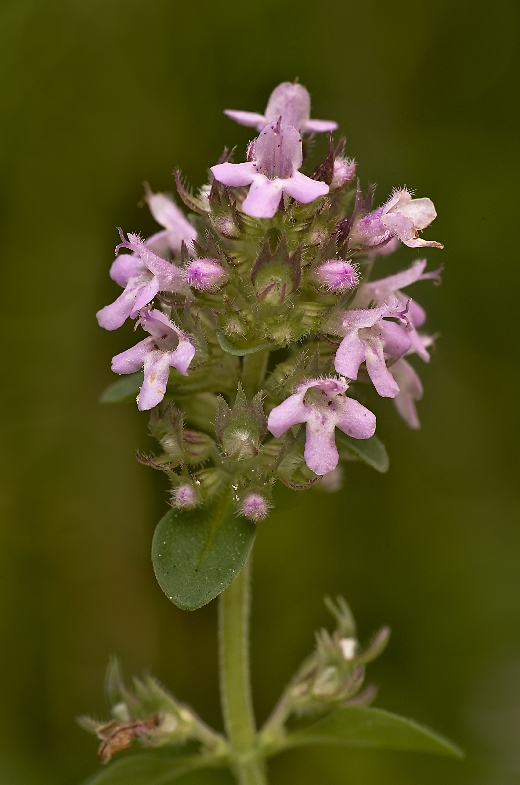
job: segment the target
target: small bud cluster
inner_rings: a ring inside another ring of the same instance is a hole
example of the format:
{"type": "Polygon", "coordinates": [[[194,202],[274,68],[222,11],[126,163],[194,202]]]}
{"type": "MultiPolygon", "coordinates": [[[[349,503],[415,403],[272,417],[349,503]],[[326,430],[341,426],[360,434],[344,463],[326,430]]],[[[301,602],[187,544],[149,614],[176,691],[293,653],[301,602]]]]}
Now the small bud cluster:
{"type": "Polygon", "coordinates": [[[166,745],[180,745],[191,739],[201,742],[203,754],[214,754],[225,753],[227,746],[225,739],[210,728],[188,706],[177,701],[166,689],[150,676],[146,677],[142,680],[134,678],[134,690],[130,691],[124,685],[117,660],[112,660],[108,668],[106,684],[107,692],[111,705],[112,719],[101,722],[87,716],[79,717],[77,721],[86,730],[97,735],[101,742],[97,752],[101,763],[107,764],[115,753],[130,747],[136,739],[144,746],[157,748],[166,745]]]}
{"type": "Polygon", "coordinates": [[[343,155],[345,140],[333,143],[334,122],[310,119],[310,96],[301,84],[283,83],[273,91],[264,114],[231,110],[225,114],[240,123],[256,129],[258,135],[248,146],[244,163],[233,163],[227,150],[211,170],[210,182],[194,196],[176,173],[177,191],[190,212],[187,219],[171,198],[147,189],[146,200],[162,230],[145,240],[134,234],[122,235],[109,275],[124,290],[114,302],[97,312],[100,326],[115,331],[129,318],[147,334],[137,345],[113,357],[112,368],[117,374],[135,374],[138,409],[152,411],[151,430],[164,451],[158,456],[139,456],[140,460],[168,473],[172,483],[172,505],[183,510],[203,505],[224,492],[232,496],[238,514],[255,522],[263,519],[271,506],[272,485],[278,480],[295,489],[305,489],[324,476],[323,488],[340,487],[336,428],[352,439],[369,440],[375,432],[376,417],[364,404],[367,384],[380,396],[393,399],[398,412],[411,428],[420,427],[415,405],[422,395],[422,384],[408,357],[415,354],[427,362],[432,338],[419,332],[426,318],[423,309],[402,291],[417,281],[438,279],[440,271],[427,272],[424,258],[397,274],[372,277],[375,262],[383,262],[401,243],[412,248],[443,247],[419,235],[437,215],[429,198],[414,198],[407,188],[396,189],[382,206],[373,208],[373,187],[364,194],[355,178],[356,162],[343,155]],[[303,134],[329,132],[328,154],[309,176],[300,171],[304,163],[303,134]]]}
{"type": "Polygon", "coordinates": [[[382,628],[366,647],[361,647],[356,636],[356,626],[351,612],[343,597],[338,597],[336,602],[326,599],[327,606],[337,621],[337,627],[332,634],[323,628],[316,635],[316,649],[303,663],[285,690],[276,708],[264,727],[263,736],[266,742],[276,739],[292,713],[298,716],[324,713],[340,706],[365,706],[372,702],[376,694],[375,685],[364,686],[365,666],[379,656],[387,645],[390,635],[389,627],[382,628]]]}

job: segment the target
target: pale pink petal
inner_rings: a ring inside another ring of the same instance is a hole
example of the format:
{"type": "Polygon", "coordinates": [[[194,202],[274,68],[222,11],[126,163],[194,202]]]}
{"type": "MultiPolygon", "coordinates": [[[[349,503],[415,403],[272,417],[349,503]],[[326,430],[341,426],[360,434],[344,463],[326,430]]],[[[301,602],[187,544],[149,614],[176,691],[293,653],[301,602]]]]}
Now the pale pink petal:
{"type": "Polygon", "coordinates": [[[136,290],[134,304],[130,313],[130,318],[135,318],[140,310],[150,303],[158,292],[160,287],[158,278],[156,276],[152,276],[149,281],[136,290]]]}
{"type": "Polygon", "coordinates": [[[416,260],[409,268],[391,276],[381,279],[373,281],[363,287],[368,290],[379,291],[395,292],[408,286],[420,280],[427,263],[426,259],[421,260],[416,260]]]}
{"type": "Polygon", "coordinates": [[[139,371],[143,366],[146,356],[153,350],[153,339],[148,337],[133,347],[117,355],[113,358],[111,367],[113,372],[120,374],[127,374],[139,371]]]}
{"type": "Polygon", "coordinates": [[[142,309],[138,323],[156,340],[170,337],[174,338],[184,334],[171,322],[165,314],[157,309],[142,309]]]}
{"type": "Polygon", "coordinates": [[[311,119],[304,123],[301,129],[304,132],[324,132],[333,131],[338,128],[338,124],[333,121],[329,121],[311,119]]]}
{"type": "Polygon", "coordinates": [[[405,240],[401,238],[403,243],[409,247],[414,248],[433,247],[442,249],[444,245],[435,241],[427,241],[417,237],[409,240],[405,240]]]}
{"type": "Polygon", "coordinates": [[[152,214],[156,221],[168,230],[168,238],[169,244],[173,252],[180,252],[182,241],[189,243],[196,239],[197,234],[195,229],[170,197],[161,193],[153,193],[149,192],[146,197],[152,214]]]}
{"type": "Polygon", "coordinates": [[[334,362],[335,370],[342,375],[350,379],[357,379],[359,367],[365,358],[366,346],[359,338],[356,331],[352,331],[347,334],[340,344],[336,353],[334,362]]]}
{"type": "Polygon", "coordinates": [[[271,179],[276,178],[290,178],[302,164],[302,145],[300,133],[292,125],[283,125],[279,123],[270,123],[263,128],[255,142],[254,151],[254,158],[257,170],[271,179]]]}
{"type": "Polygon", "coordinates": [[[402,356],[410,349],[411,343],[411,339],[409,333],[400,325],[390,321],[381,320],[379,326],[379,331],[384,343],[384,350],[387,355],[394,356],[402,356]]]}
{"type": "Polygon", "coordinates": [[[320,429],[316,429],[313,422],[308,422],[306,430],[306,440],[304,454],[305,461],[308,467],[318,475],[323,475],[335,469],[338,463],[339,458],[334,436],[334,425],[320,429]]]}
{"type": "Polygon", "coordinates": [[[122,287],[126,286],[130,278],[143,274],[147,269],[143,262],[137,255],[131,254],[122,254],[115,258],[110,269],[110,277],[122,287]]]}
{"type": "Polygon", "coordinates": [[[383,354],[382,345],[372,341],[366,348],[366,366],[368,374],[378,394],[384,397],[395,397],[399,391],[398,385],[386,366],[383,354]]]}
{"type": "Polygon", "coordinates": [[[228,162],[214,165],[211,170],[215,178],[220,182],[228,186],[237,187],[248,185],[252,182],[257,175],[257,171],[251,162],[236,164],[228,162]]]}
{"type": "Polygon", "coordinates": [[[277,438],[283,434],[286,430],[294,425],[302,422],[307,419],[308,412],[303,402],[303,393],[292,395],[271,411],[268,417],[268,430],[277,438]]]}
{"type": "Polygon", "coordinates": [[[302,203],[306,204],[322,196],[326,195],[329,191],[329,185],[320,181],[313,180],[300,172],[296,171],[292,176],[284,181],[283,189],[293,198],[302,203]]]}
{"type": "Polygon", "coordinates": [[[96,315],[99,325],[105,329],[110,330],[118,329],[130,316],[133,310],[137,295],[142,288],[147,285],[149,278],[142,276],[137,276],[130,279],[125,289],[117,299],[112,303],[98,311],[96,315]]]}
{"type": "Polygon", "coordinates": [[[254,127],[260,130],[269,122],[265,116],[257,113],[238,110],[224,110],[225,115],[242,125],[250,127],[254,127]]]}
{"type": "Polygon", "coordinates": [[[188,368],[195,354],[195,348],[191,342],[183,338],[179,338],[179,345],[175,350],[166,353],[169,359],[169,365],[177,369],[182,375],[186,376],[187,374],[188,368]]]}
{"type": "Polygon", "coordinates": [[[283,124],[292,126],[299,131],[302,127],[309,120],[310,114],[310,96],[306,88],[298,83],[283,82],[274,89],[269,98],[265,113],[268,122],[276,122],[281,115],[283,124]]]}
{"type": "Polygon", "coordinates": [[[270,180],[262,175],[257,175],[249,190],[248,195],[242,204],[242,208],[243,212],[253,217],[260,218],[270,218],[274,216],[281,199],[284,181],[279,179],[270,180]]]}
{"type": "Polygon", "coordinates": [[[395,377],[400,389],[399,393],[394,399],[394,403],[399,414],[411,429],[420,429],[420,424],[415,405],[415,401],[420,400],[423,394],[423,389],[421,381],[414,369],[405,359],[399,359],[390,369],[393,376],[395,377]]]}
{"type": "Polygon", "coordinates": [[[360,403],[354,399],[346,397],[342,407],[342,413],[336,424],[339,429],[351,437],[359,439],[367,439],[374,435],[376,424],[376,418],[374,414],[360,403]]]}
{"type": "Polygon", "coordinates": [[[139,410],[148,410],[152,408],[162,401],[166,391],[170,369],[168,353],[157,351],[149,351],[144,360],[144,381],[137,399],[139,410]]]}

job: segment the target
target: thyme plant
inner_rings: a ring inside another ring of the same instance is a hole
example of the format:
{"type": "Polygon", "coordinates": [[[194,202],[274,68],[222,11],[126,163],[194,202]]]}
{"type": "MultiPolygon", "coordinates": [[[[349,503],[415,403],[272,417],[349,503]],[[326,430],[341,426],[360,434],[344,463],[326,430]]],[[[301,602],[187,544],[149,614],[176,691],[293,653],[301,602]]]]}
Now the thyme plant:
{"type": "Polygon", "coordinates": [[[187,217],[169,196],[147,190],[146,200],[161,230],[147,239],[121,232],[110,276],[124,291],[96,315],[102,328],[114,331],[130,318],[146,337],[112,359],[112,371],[123,376],[103,393],[107,402],[137,397],[138,409],[150,411],[150,431],[161,447],[156,455],[138,454],[140,462],[166,473],[171,483],[171,507],[155,530],[151,555],[157,580],[167,597],[182,609],[195,610],[219,595],[221,693],[226,736],[219,734],[151,677],[135,680],[131,690],[124,685],[117,663],[111,662],[106,680],[112,718],[102,722],[83,717],[79,721],[100,738],[99,759],[105,766],[88,781],[92,785],[166,785],[187,772],[204,767],[230,767],[240,785],[260,785],[267,782],[266,759],[297,745],[330,743],[418,750],[456,756],[461,752],[444,738],[417,723],[369,706],[376,692],[364,683],[366,665],[382,652],[390,633],[385,627],[364,647],[357,639],[355,622],[345,600],[326,601],[337,626],[316,634],[316,647],[291,680],[263,728],[257,731],[251,701],[248,658],[249,570],[256,530],[273,505],[273,488],[278,481],[298,492],[319,484],[329,489],[340,488],[342,461],[360,460],[383,472],[389,467],[385,448],[376,436],[376,417],[363,403],[368,385],[390,400],[409,428],[419,428],[416,404],[423,392],[414,361],[428,361],[432,337],[422,332],[426,312],[404,290],[417,281],[438,281],[441,268],[429,271],[423,257],[399,273],[385,276],[385,261],[401,244],[418,249],[443,247],[419,235],[437,215],[429,197],[415,198],[407,188],[395,189],[382,206],[373,208],[373,186],[363,191],[356,177],[356,162],[344,155],[345,139],[333,140],[336,122],[310,119],[310,96],[302,84],[285,82],[272,91],[264,114],[227,110],[229,118],[257,130],[242,163],[233,163],[228,149],[211,168],[209,182],[193,195],[176,172],[177,192],[189,211],[187,217]],[[313,134],[329,133],[327,157],[309,174],[302,173],[313,134]],[[142,752],[118,756],[136,740],[142,752]]]}

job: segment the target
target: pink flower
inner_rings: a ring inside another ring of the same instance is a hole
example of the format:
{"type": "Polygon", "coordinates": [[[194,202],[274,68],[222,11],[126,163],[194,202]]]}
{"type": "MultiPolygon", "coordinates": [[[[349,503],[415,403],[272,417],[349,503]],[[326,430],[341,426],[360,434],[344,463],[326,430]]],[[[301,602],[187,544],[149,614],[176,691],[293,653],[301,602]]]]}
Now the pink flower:
{"type": "Polygon", "coordinates": [[[137,399],[139,410],[149,410],[158,404],[164,397],[171,367],[175,368],[186,377],[188,368],[195,353],[195,348],[189,337],[173,323],[159,310],[146,308],[141,311],[138,323],[151,335],[135,346],[115,356],[112,361],[112,369],[115,373],[122,374],[134,373],[144,367],[144,381],[137,399]]]}
{"type": "Polygon", "coordinates": [[[407,331],[411,341],[411,349],[417,353],[427,363],[430,358],[425,346],[424,338],[419,335],[416,328],[422,326],[426,319],[426,314],[423,308],[417,303],[404,294],[400,290],[418,281],[425,280],[438,280],[443,267],[429,273],[424,272],[427,263],[424,259],[415,261],[408,269],[391,276],[364,284],[357,293],[354,304],[367,305],[371,302],[381,305],[392,296],[396,297],[400,304],[407,309],[408,326],[407,331]]]}
{"type": "Polygon", "coordinates": [[[396,237],[409,247],[430,247],[443,248],[442,244],[434,241],[427,241],[418,237],[418,232],[428,226],[436,218],[436,212],[432,201],[428,198],[413,199],[411,193],[406,189],[395,190],[385,205],[384,205],[357,221],[351,234],[352,242],[368,245],[379,245],[392,237],[396,237]]]}
{"type": "Polygon", "coordinates": [[[395,397],[399,391],[399,386],[386,365],[386,357],[400,357],[410,349],[411,341],[405,329],[395,322],[385,321],[389,318],[404,318],[404,313],[399,308],[399,301],[392,297],[388,302],[379,307],[367,309],[353,309],[342,312],[336,331],[344,336],[336,353],[335,360],[335,368],[338,373],[351,379],[357,379],[358,371],[362,362],[366,363],[367,372],[379,395],[386,397],[395,397]]]}
{"type": "Polygon", "coordinates": [[[255,218],[272,218],[276,212],[283,192],[300,202],[306,204],[328,193],[329,187],[324,182],[316,181],[297,171],[302,164],[302,147],[300,133],[292,126],[274,122],[263,128],[259,136],[250,147],[251,160],[241,164],[221,163],[210,168],[217,181],[229,186],[236,187],[251,185],[248,195],[242,204],[243,212],[255,218]]]}
{"type": "Polygon", "coordinates": [[[199,258],[189,262],[186,267],[186,282],[192,287],[199,290],[207,290],[216,289],[224,283],[227,277],[226,271],[218,260],[210,258],[199,258]]]}
{"type": "Polygon", "coordinates": [[[295,424],[306,422],[306,441],[304,455],[307,466],[318,475],[323,475],[332,471],[337,466],[339,458],[335,443],[334,432],[336,427],[350,436],[360,439],[368,439],[374,434],[376,423],[375,415],[355,400],[344,395],[349,385],[345,379],[329,378],[308,380],[299,385],[296,392],[272,410],[268,418],[268,429],[277,438],[295,424]]]}
{"type": "Polygon", "coordinates": [[[310,96],[306,88],[297,83],[283,82],[274,89],[270,96],[264,115],[240,110],[225,110],[225,114],[242,125],[254,127],[260,132],[268,123],[275,122],[281,117],[284,125],[291,125],[301,132],[316,132],[333,131],[338,127],[334,121],[310,120],[310,96]]]}
{"type": "Polygon", "coordinates": [[[129,317],[134,318],[143,307],[149,304],[159,291],[179,292],[184,294],[189,293],[182,270],[166,260],[156,255],[141,238],[134,234],[128,234],[128,241],[121,232],[122,243],[115,249],[128,248],[134,253],[117,256],[110,269],[110,277],[124,288],[124,292],[111,304],[98,311],[96,315],[100,326],[108,330],[118,329],[129,317]]]}
{"type": "Polygon", "coordinates": [[[329,291],[340,293],[353,288],[358,284],[359,278],[359,266],[347,260],[337,259],[331,259],[323,262],[314,270],[314,276],[319,284],[326,287],[329,291]]]}

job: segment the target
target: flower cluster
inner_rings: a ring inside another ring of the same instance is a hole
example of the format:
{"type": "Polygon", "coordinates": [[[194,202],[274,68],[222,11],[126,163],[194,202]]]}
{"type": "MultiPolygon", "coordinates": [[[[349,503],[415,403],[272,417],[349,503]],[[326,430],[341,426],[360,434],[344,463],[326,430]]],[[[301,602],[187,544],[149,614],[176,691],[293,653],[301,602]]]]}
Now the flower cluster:
{"type": "Polygon", "coordinates": [[[160,456],[139,456],[143,462],[167,472],[172,482],[172,505],[190,509],[224,493],[232,494],[238,514],[257,522],[268,514],[275,480],[301,490],[336,470],[344,449],[358,457],[364,453],[351,440],[375,440],[376,417],[366,405],[378,397],[393,399],[398,412],[411,428],[420,427],[415,404],[422,397],[422,384],[408,357],[415,354],[427,362],[432,338],[419,332],[425,322],[425,311],[403,291],[418,281],[439,279],[440,269],[426,273],[426,259],[418,260],[397,274],[373,278],[374,264],[383,263],[402,244],[412,248],[443,247],[419,235],[437,216],[430,198],[415,198],[407,188],[396,189],[382,206],[373,209],[373,187],[364,194],[356,178],[356,161],[344,156],[345,139],[333,143],[336,122],[310,119],[310,97],[303,85],[286,82],[272,92],[264,114],[227,109],[228,117],[259,132],[247,147],[244,163],[233,163],[227,150],[211,169],[210,182],[193,195],[176,173],[177,191],[190,212],[186,218],[171,197],[147,189],[146,200],[162,230],[147,239],[122,234],[109,275],[124,291],[97,314],[100,326],[113,331],[130,318],[149,335],[112,359],[112,371],[132,377],[115,385],[110,398],[124,397],[134,385],[139,410],[152,410],[152,431],[164,449],[160,456]],[[308,147],[302,136],[329,131],[328,154],[308,175],[302,172],[308,147]]]}

